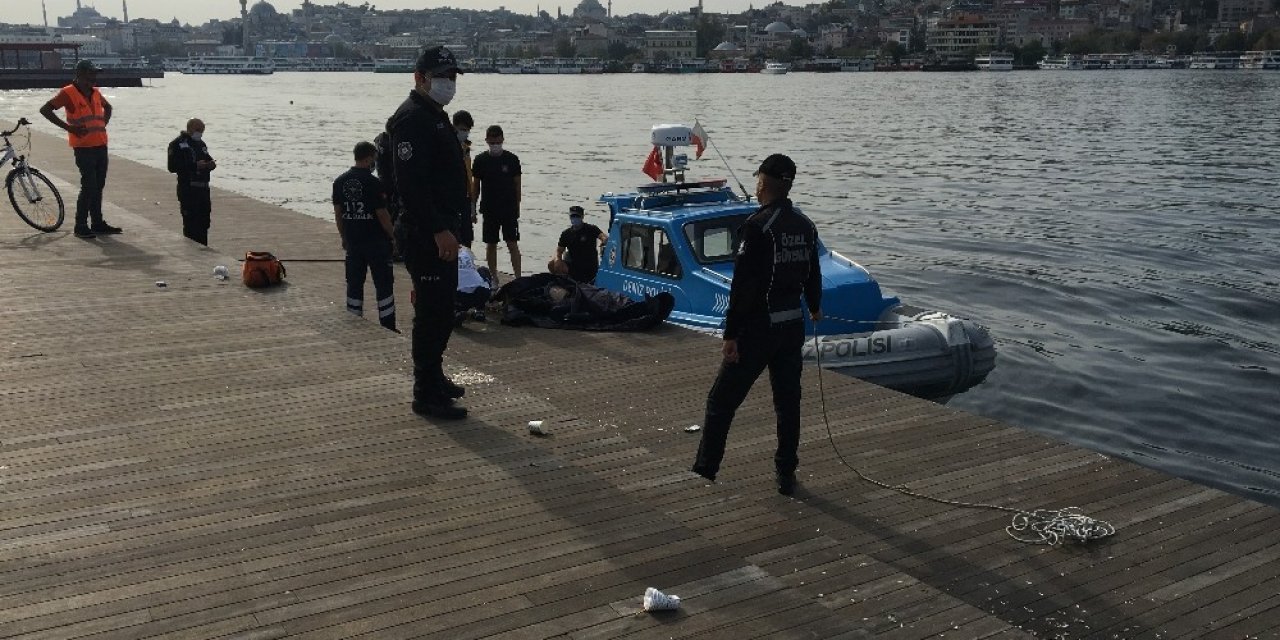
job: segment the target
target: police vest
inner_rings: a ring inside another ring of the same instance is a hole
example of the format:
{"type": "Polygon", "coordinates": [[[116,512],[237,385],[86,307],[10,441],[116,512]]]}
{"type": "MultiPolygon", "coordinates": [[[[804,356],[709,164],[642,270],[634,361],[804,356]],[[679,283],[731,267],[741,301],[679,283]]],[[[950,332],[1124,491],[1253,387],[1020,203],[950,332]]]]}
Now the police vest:
{"type": "Polygon", "coordinates": [[[81,126],[85,127],[85,135],[78,135],[74,132],[68,132],[68,140],[71,147],[80,148],[106,146],[108,141],[105,112],[101,95],[96,88],[92,90],[91,98],[86,99],[83,93],[74,85],[68,85],[62,89],[69,99],[69,103],[66,107],[67,124],[72,127],[81,126]]]}

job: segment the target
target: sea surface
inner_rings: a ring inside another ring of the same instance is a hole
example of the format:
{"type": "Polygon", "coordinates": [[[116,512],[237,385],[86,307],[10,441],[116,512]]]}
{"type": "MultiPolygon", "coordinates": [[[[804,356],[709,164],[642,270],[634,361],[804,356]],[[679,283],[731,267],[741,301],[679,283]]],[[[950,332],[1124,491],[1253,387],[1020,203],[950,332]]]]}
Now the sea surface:
{"type": "MultiPolygon", "coordinates": [[[[984,384],[952,400],[950,405],[1280,506],[1280,164],[1280,73],[1235,71],[1118,71],[1114,72],[912,73],[564,77],[463,75],[454,105],[474,113],[480,149],[483,126],[499,123],[524,167],[523,250],[528,267],[546,264],[572,204],[583,204],[601,226],[608,220],[594,198],[640,184],[651,124],[701,120],[725,162],[712,150],[694,165],[694,176],[735,176],[750,188],[752,169],[770,152],[787,152],[800,166],[793,199],[817,222],[824,242],[868,267],[886,290],[917,306],[972,318],[990,327],[999,349],[997,368],[984,384]]],[[[105,90],[115,109],[110,138],[113,153],[163,168],[166,144],[191,116],[207,122],[206,140],[219,163],[216,185],[321,218],[330,216],[330,181],[349,166],[353,144],[373,138],[411,87],[407,74],[292,73],[263,77],[170,76],[143,88],[105,90]]],[[[52,91],[0,92],[0,119],[27,117],[53,133],[36,112],[52,91]]]]}

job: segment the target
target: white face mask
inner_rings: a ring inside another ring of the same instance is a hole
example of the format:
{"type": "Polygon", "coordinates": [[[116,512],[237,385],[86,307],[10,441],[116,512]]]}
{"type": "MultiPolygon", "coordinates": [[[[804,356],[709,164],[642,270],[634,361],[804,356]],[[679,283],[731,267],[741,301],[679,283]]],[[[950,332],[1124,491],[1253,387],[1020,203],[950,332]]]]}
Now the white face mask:
{"type": "Polygon", "coordinates": [[[456,132],[460,143],[464,143],[468,141],[470,132],[465,130],[460,130],[456,132]]]}
{"type": "Polygon", "coordinates": [[[503,148],[503,144],[489,144],[489,150],[491,154],[496,156],[502,154],[503,148]]]}
{"type": "Polygon", "coordinates": [[[190,133],[191,138],[196,141],[200,141],[204,132],[200,131],[190,133]]]}
{"type": "Polygon", "coordinates": [[[428,97],[442,106],[447,105],[452,101],[456,94],[456,82],[446,78],[432,78],[430,88],[427,93],[428,97]]]}

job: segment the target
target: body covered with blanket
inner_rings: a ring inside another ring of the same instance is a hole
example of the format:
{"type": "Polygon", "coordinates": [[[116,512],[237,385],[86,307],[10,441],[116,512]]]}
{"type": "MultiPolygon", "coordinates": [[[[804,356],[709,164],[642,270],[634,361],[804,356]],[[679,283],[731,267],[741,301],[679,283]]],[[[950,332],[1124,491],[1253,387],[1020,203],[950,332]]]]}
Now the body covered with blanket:
{"type": "Polygon", "coordinates": [[[503,304],[502,323],[513,326],[533,325],[537,327],[597,331],[638,331],[650,329],[664,322],[674,306],[674,297],[664,292],[637,302],[620,294],[576,281],[565,276],[543,273],[516,279],[501,287],[494,298],[503,304]]]}

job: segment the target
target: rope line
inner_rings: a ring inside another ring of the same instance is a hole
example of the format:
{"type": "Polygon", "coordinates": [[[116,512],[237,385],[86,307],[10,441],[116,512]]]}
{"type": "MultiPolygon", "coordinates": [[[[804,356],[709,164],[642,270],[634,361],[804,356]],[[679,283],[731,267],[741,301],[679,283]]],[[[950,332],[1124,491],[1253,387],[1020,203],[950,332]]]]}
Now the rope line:
{"type": "Polygon", "coordinates": [[[892,485],[870,477],[848,462],[836,444],[827,409],[822,375],[821,351],[818,347],[818,337],[815,324],[814,341],[818,375],[820,406],[830,445],[841,464],[852,471],[862,480],[880,487],[913,497],[941,504],[966,508],[996,510],[1013,514],[1012,521],[1004,530],[1010,537],[1022,543],[1055,546],[1068,542],[1086,543],[1112,536],[1116,530],[1110,523],[1087,516],[1079,507],[1067,507],[1059,509],[1036,509],[1032,511],[996,505],[941,498],[916,491],[904,485],[892,485]]]}

